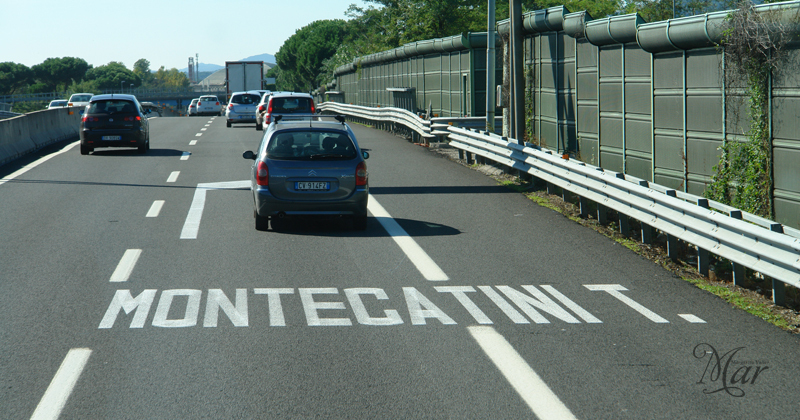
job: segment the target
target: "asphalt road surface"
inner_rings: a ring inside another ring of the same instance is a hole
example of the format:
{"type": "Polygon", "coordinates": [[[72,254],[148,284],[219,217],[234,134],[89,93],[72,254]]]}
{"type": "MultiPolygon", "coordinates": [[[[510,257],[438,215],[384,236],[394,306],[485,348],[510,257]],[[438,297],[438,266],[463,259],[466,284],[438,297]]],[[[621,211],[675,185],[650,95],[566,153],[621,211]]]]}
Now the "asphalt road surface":
{"type": "Polygon", "coordinates": [[[252,125],[227,128],[223,117],[152,118],[151,150],[142,156],[132,149],[103,149],[82,157],[76,142],[61,143],[0,168],[0,419],[136,419],[343,418],[356,419],[797,419],[799,411],[800,340],[698,289],[612,241],[522,197],[485,176],[389,134],[353,124],[361,146],[370,150],[370,216],[366,231],[353,231],[348,221],[293,220],[267,232],[255,231],[248,180],[250,165],[240,154],[256,148],[261,138],[252,125]]]}

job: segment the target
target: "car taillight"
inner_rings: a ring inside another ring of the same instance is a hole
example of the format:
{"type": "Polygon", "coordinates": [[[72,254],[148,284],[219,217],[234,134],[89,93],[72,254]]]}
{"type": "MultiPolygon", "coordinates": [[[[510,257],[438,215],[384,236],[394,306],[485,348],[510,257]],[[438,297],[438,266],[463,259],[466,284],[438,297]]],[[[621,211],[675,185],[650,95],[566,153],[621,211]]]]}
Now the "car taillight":
{"type": "Polygon", "coordinates": [[[132,116],[126,117],[125,116],[124,121],[141,121],[141,117],[137,115],[138,116],[132,116]]]}
{"type": "Polygon", "coordinates": [[[368,175],[366,163],[363,161],[357,165],[355,174],[356,178],[356,186],[363,186],[367,185],[368,175]]]}
{"type": "Polygon", "coordinates": [[[99,118],[98,117],[94,117],[84,116],[82,119],[83,122],[98,122],[99,120],[99,118]]]}
{"type": "Polygon", "coordinates": [[[261,112],[265,111],[265,107],[264,105],[260,105],[258,108],[258,112],[261,112]]]}
{"type": "Polygon", "coordinates": [[[198,101],[197,106],[200,106],[201,104],[201,102],[199,102],[198,101]]]}
{"type": "Polygon", "coordinates": [[[220,105],[220,103],[218,102],[216,102],[216,105],[220,105]]]}
{"type": "Polygon", "coordinates": [[[315,104],[313,100],[314,99],[310,100],[310,106],[312,115],[313,114],[315,113],[315,104]]]}
{"type": "Polygon", "coordinates": [[[267,166],[265,162],[259,161],[257,165],[257,169],[256,178],[257,184],[261,186],[268,186],[269,182],[268,177],[269,179],[269,174],[267,166]]]}
{"type": "Polygon", "coordinates": [[[228,109],[232,109],[233,107],[233,103],[229,103],[228,105],[228,109]]]}

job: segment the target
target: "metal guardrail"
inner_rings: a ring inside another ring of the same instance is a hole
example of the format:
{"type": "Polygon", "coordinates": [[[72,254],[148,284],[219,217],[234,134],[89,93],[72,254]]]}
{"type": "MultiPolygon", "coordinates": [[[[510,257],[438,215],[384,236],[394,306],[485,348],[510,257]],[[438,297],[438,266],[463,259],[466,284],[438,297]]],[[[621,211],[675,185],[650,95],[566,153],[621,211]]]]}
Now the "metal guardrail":
{"type": "Polygon", "coordinates": [[[400,124],[406,127],[422,137],[428,139],[437,137],[431,131],[430,127],[431,122],[423,119],[411,112],[404,109],[391,107],[380,108],[376,108],[329,102],[324,102],[317,107],[322,111],[348,115],[358,118],[384,123],[390,122],[396,124],[400,124]]]}
{"type": "MultiPolygon", "coordinates": [[[[486,129],[486,117],[435,117],[431,119],[431,133],[436,135],[443,136],[449,135],[448,127],[453,126],[465,128],[486,129]]],[[[502,117],[496,117],[494,130],[495,132],[502,131],[502,117]]]]}
{"type": "MultiPolygon", "coordinates": [[[[471,154],[475,154],[529,174],[581,197],[582,211],[588,199],[597,204],[600,211],[609,208],[621,215],[620,226],[627,225],[627,217],[641,221],[643,242],[650,241],[656,228],[668,236],[668,252],[672,253],[677,238],[698,248],[698,271],[708,275],[709,254],[715,254],[732,262],[734,270],[734,283],[741,284],[746,267],[772,278],[773,300],[778,305],[785,305],[785,283],[800,288],[800,231],[740,210],[715,201],[675,190],[621,173],[606,170],[586,163],[563,158],[552,151],[529,144],[521,145],[514,140],[491,133],[452,126],[447,120],[447,136],[451,146],[471,154]]],[[[318,107],[323,110],[375,121],[391,121],[405,125],[426,138],[434,137],[443,127],[442,121],[432,124],[405,110],[394,108],[374,108],[326,102],[318,107]]]]}

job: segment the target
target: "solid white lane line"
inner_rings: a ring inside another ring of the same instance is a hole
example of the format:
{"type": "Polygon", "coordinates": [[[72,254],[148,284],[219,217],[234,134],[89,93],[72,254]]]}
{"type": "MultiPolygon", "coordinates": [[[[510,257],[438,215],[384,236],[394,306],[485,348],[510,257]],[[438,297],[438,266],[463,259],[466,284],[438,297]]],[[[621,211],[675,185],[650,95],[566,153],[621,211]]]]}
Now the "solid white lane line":
{"type": "Polygon", "coordinates": [[[0,178],[0,185],[12,180],[32,169],[42,164],[52,158],[56,156],[67,152],[80,143],[79,140],[64,147],[63,149],[40,158],[37,160],[10,174],[6,177],[0,178]]]}
{"type": "Polygon", "coordinates": [[[135,265],[141,255],[142,251],[141,249],[127,249],[122,257],[110,279],[110,282],[126,282],[130,276],[135,265]]]}
{"type": "Polygon", "coordinates": [[[158,216],[165,202],[164,200],[155,200],[151,206],[149,210],[146,215],[146,217],[151,218],[153,218],[158,216]]]}
{"type": "Polygon", "coordinates": [[[502,335],[496,332],[494,328],[486,326],[469,326],[468,330],[472,336],[510,384],[540,420],[547,420],[576,419],[570,411],[539,376],[525,361],[502,335]]]}
{"type": "Polygon", "coordinates": [[[197,140],[191,140],[189,143],[190,146],[193,146],[197,144],[197,140]]]}
{"type": "Polygon", "coordinates": [[[181,156],[180,160],[188,160],[191,154],[191,152],[183,152],[182,156],[181,156]]]}
{"type": "Polygon", "coordinates": [[[93,350],[86,348],[74,348],[69,351],[47,389],[30,419],[35,420],[57,419],[65,405],[93,350]]]}
{"type": "Polygon", "coordinates": [[[677,315],[691,323],[707,323],[704,320],[694,315],[690,314],[679,314],[677,315]]]}
{"type": "Polygon", "coordinates": [[[168,183],[172,183],[176,182],[179,176],[180,172],[181,171],[172,171],[166,182],[168,183]]]}
{"type": "Polygon", "coordinates": [[[235,189],[250,188],[250,180],[244,180],[238,181],[211,183],[198,184],[188,213],[181,233],[180,239],[197,239],[198,233],[206,198],[206,194],[208,190],[225,189],[235,189]]]}
{"type": "Polygon", "coordinates": [[[368,201],[368,210],[379,222],[387,232],[426,279],[430,281],[446,281],[450,279],[440,268],[416,242],[408,234],[375,199],[371,194],[368,201]]]}

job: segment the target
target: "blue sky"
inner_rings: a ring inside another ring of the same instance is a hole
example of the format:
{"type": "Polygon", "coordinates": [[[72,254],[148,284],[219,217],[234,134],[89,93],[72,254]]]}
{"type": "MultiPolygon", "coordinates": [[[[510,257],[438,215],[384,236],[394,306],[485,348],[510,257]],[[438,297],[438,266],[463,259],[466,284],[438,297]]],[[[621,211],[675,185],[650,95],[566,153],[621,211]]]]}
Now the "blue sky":
{"type": "Polygon", "coordinates": [[[299,29],[316,20],[329,19],[348,19],[344,14],[350,4],[365,6],[363,0],[140,0],[130,1],[108,0],[0,0],[0,25],[2,29],[2,41],[0,45],[0,62],[11,61],[31,67],[51,57],[78,57],[95,66],[103,65],[111,61],[120,61],[130,69],[139,58],[149,59],[152,71],[160,67],[181,69],[187,66],[188,57],[199,54],[199,62],[223,65],[226,60],[230,61],[264,53],[274,55],[285,41],[299,29]]]}

